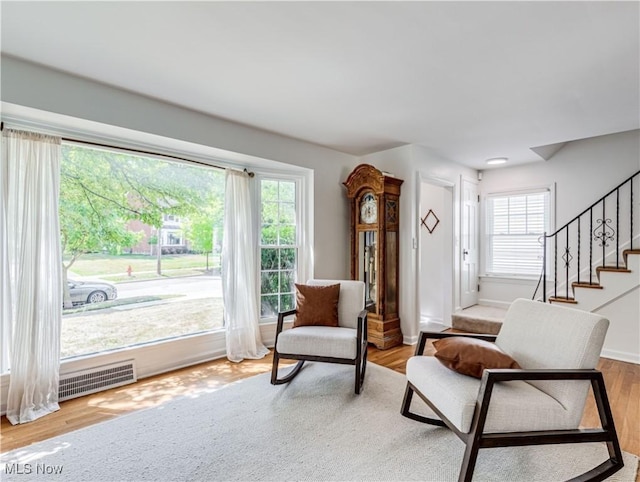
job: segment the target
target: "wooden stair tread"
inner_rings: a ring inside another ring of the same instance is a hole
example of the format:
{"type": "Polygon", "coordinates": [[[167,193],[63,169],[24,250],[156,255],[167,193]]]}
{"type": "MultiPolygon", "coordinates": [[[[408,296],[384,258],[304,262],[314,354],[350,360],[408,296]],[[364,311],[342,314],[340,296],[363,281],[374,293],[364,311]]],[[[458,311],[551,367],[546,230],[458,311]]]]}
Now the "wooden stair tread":
{"type": "Polygon", "coordinates": [[[594,289],[603,289],[603,288],[600,284],[596,283],[580,282],[573,282],[571,287],[578,287],[594,289]]]}
{"type": "Polygon", "coordinates": [[[549,300],[551,302],[559,302],[573,304],[577,304],[577,301],[573,298],[554,296],[555,297],[550,297],[549,300]]]}
{"type": "Polygon", "coordinates": [[[630,270],[626,268],[611,266],[599,266],[596,268],[596,272],[612,272],[627,273],[631,273],[631,270],[630,270]]]}
{"type": "Polygon", "coordinates": [[[623,259],[626,265],[628,263],[627,259],[630,254],[636,255],[640,255],[640,249],[628,249],[623,251],[623,259]]]}
{"type": "MultiPolygon", "coordinates": [[[[596,274],[599,276],[601,272],[630,273],[633,271],[625,267],[618,267],[612,265],[608,266],[600,266],[596,267],[596,274]]],[[[603,289],[603,286],[597,282],[571,282],[572,289],[573,288],[603,289]]],[[[572,297],[558,296],[553,296],[548,298],[548,302],[555,302],[571,304],[576,304],[578,303],[576,299],[572,297]]],[[[640,249],[623,250],[623,256],[626,264],[627,257],[629,254],[640,255],[640,249]]]]}

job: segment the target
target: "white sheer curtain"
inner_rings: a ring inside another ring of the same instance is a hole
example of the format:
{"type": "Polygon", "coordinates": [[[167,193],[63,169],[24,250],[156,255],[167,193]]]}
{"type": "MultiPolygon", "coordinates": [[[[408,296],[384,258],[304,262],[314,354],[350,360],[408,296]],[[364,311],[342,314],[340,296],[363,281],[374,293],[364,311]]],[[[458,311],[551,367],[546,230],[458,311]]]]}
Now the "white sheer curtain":
{"type": "Polygon", "coordinates": [[[0,190],[0,372],[3,372],[9,368],[10,352],[9,348],[11,337],[11,329],[12,319],[10,298],[11,300],[10,278],[7,230],[8,168],[8,163],[5,161],[6,155],[4,148],[4,141],[2,141],[3,145],[0,151],[0,190]]]}
{"type": "Polygon", "coordinates": [[[29,422],[58,409],[58,394],[60,347],[60,332],[62,312],[62,275],[58,210],[61,148],[60,138],[6,129],[3,133],[2,162],[0,174],[2,213],[6,216],[0,238],[2,259],[2,318],[3,336],[10,331],[10,380],[7,405],[7,417],[12,424],[29,422]]]}
{"type": "Polygon", "coordinates": [[[226,169],[224,234],[222,252],[222,276],[227,358],[235,363],[246,359],[261,359],[268,353],[268,349],[262,344],[259,327],[259,313],[258,308],[256,247],[257,237],[252,211],[252,205],[250,191],[250,179],[246,173],[226,169]]]}

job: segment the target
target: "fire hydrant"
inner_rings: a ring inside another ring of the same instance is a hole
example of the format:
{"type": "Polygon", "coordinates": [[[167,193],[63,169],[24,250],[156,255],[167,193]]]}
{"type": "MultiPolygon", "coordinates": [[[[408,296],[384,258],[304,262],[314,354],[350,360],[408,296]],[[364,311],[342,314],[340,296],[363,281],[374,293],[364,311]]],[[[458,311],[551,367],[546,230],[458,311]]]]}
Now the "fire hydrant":
{"type": "Polygon", "coordinates": [[[132,269],[130,265],[128,265],[127,269],[127,273],[130,278],[132,276],[131,272],[132,274],[132,269]]]}

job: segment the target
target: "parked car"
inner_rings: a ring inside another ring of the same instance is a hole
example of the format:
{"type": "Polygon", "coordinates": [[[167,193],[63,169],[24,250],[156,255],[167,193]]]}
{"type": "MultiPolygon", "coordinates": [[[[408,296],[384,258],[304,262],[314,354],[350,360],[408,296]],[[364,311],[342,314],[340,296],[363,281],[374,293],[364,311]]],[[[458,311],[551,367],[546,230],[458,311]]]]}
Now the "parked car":
{"type": "Polygon", "coordinates": [[[117,290],[115,286],[109,283],[98,281],[82,281],[68,280],[68,285],[72,303],[74,304],[97,303],[106,301],[116,299],[117,295],[117,290]]]}

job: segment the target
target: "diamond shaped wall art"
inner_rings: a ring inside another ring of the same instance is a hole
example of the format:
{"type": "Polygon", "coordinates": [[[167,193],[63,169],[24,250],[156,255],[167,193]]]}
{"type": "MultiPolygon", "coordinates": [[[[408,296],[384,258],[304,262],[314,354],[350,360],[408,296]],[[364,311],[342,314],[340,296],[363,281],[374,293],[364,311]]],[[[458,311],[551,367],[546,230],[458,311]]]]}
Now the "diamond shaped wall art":
{"type": "Polygon", "coordinates": [[[421,220],[421,225],[425,227],[430,234],[432,234],[436,227],[439,223],[439,219],[433,211],[430,208],[428,212],[421,220]]]}

